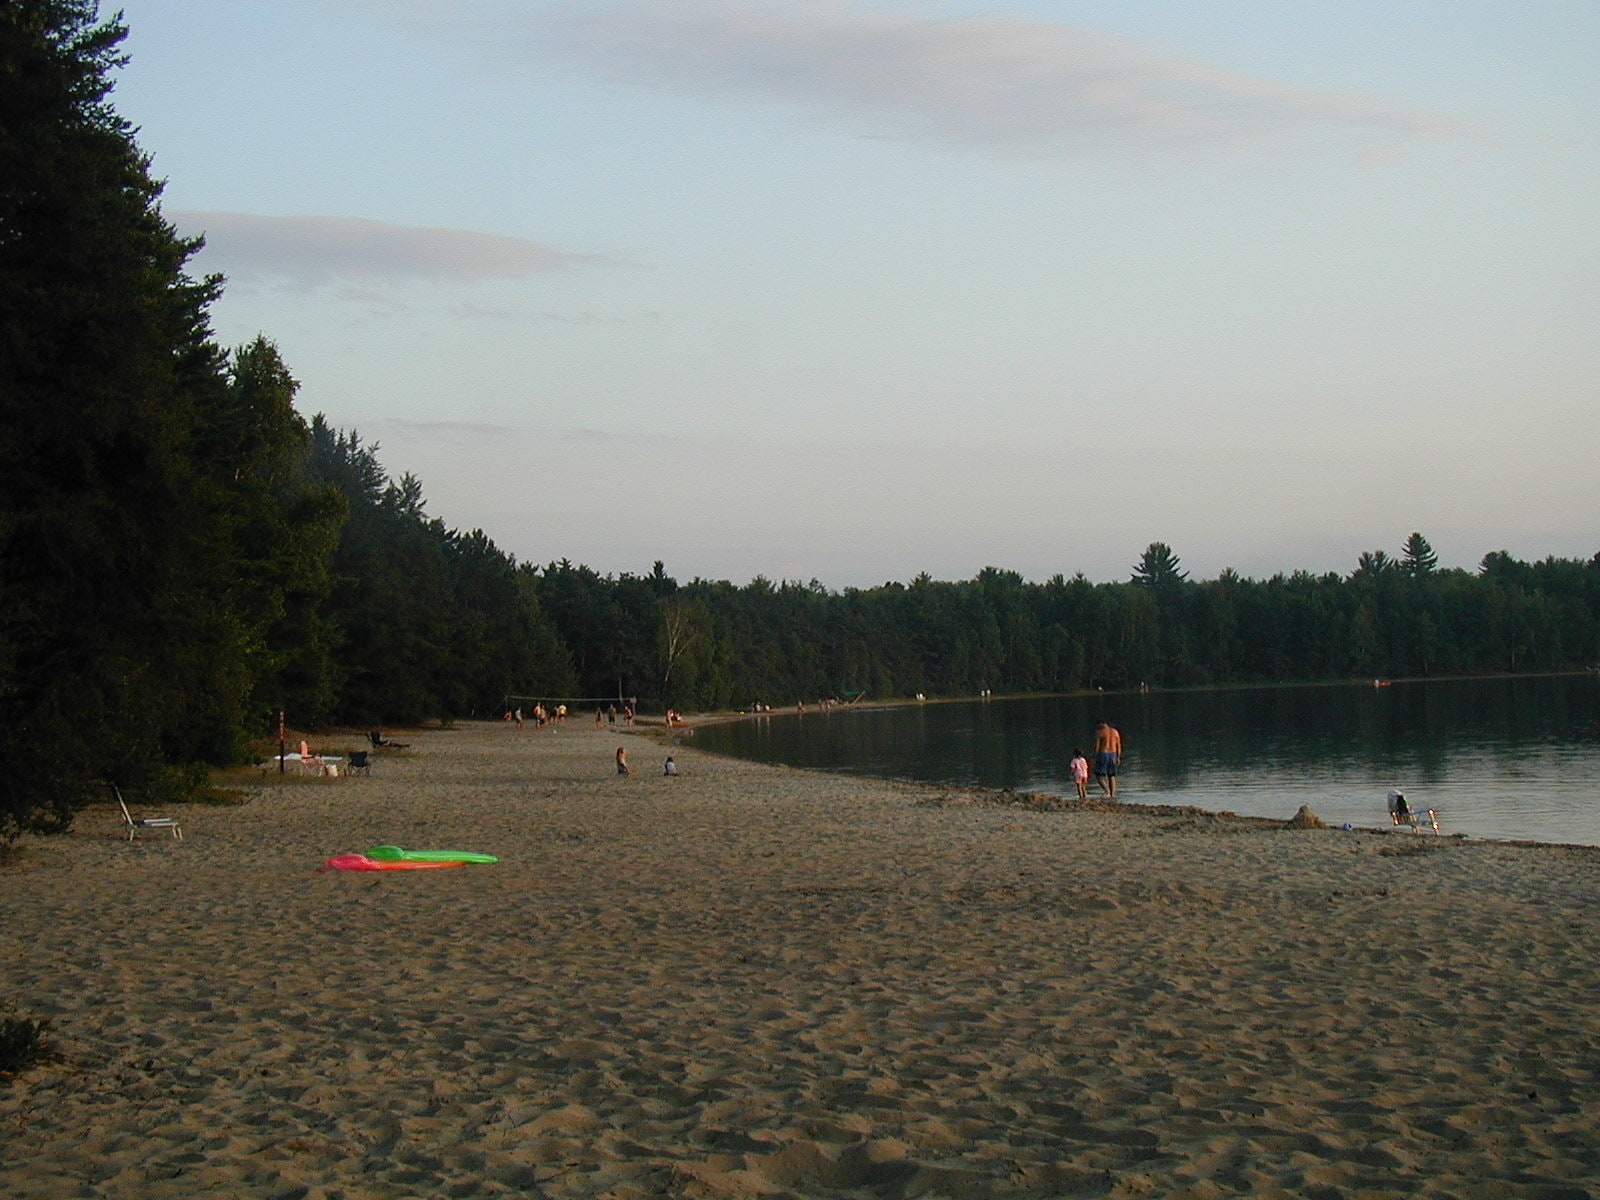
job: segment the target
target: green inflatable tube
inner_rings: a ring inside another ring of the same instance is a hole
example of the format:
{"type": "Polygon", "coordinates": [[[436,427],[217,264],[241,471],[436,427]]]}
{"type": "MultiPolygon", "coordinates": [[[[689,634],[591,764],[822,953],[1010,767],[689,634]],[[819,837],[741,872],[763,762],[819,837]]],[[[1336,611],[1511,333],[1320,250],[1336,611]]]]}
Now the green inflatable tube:
{"type": "Polygon", "coordinates": [[[472,864],[493,864],[499,861],[496,856],[476,852],[445,850],[406,850],[392,844],[372,847],[367,853],[368,857],[378,861],[397,862],[456,862],[472,864]]]}

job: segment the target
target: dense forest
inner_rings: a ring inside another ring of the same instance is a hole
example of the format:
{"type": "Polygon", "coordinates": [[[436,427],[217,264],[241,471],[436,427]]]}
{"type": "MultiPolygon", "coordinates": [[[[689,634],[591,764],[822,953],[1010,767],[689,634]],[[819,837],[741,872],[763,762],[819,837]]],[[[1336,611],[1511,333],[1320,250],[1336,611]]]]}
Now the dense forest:
{"type": "Polygon", "coordinates": [[[541,608],[556,625],[586,696],[632,694],[683,709],[746,707],[754,703],[790,704],[862,692],[875,697],[1040,692],[1277,681],[1568,670],[1600,661],[1600,558],[1524,563],[1501,551],[1486,555],[1476,573],[1440,568],[1424,536],[1413,533],[1397,559],[1380,550],[1362,555],[1350,575],[1297,573],[1255,581],[1227,571],[1214,581],[1190,582],[1170,548],[1157,542],[1144,550],[1126,583],[1092,583],[1080,575],[1032,584],[1013,572],[987,567],[972,580],[943,583],[929,578],[833,593],[818,584],[754,582],[743,586],[698,580],[678,586],[658,563],[651,575],[610,577],[562,561],[536,573],[541,608]]]}
{"type": "Polygon", "coordinates": [[[108,100],[125,30],[88,0],[17,0],[0,7],[0,546],[0,835],[61,828],[111,780],[175,798],[200,790],[210,767],[238,762],[284,711],[298,728],[496,713],[508,698],[634,697],[646,708],[702,709],[805,702],[846,694],[934,696],[1304,679],[1577,669],[1600,662],[1600,559],[1524,562],[1498,550],[1474,572],[1440,569],[1426,539],[1414,532],[1395,556],[1364,553],[1349,573],[1189,581],[1169,546],[1151,544],[1120,583],[1059,575],[1041,584],[993,567],[966,581],[916,580],[838,592],[814,582],[676,582],[659,561],[648,574],[603,575],[564,559],[541,567],[515,561],[480,530],[464,533],[427,514],[419,480],[390,478],[360,434],[299,415],[293,373],[267,337],[229,351],[215,344],[207,314],[224,281],[186,273],[198,248],[163,219],[149,162],[108,100]]]}

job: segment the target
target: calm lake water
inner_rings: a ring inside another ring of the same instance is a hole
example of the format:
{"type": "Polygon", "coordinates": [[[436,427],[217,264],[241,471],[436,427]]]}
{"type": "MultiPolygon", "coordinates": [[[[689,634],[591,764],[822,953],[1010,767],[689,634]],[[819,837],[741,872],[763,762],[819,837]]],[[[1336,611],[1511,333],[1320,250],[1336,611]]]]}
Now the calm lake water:
{"type": "Polygon", "coordinates": [[[1600,845],[1600,674],[1582,676],[1271,688],[1010,699],[776,715],[700,729],[695,740],[702,749],[784,765],[935,783],[1073,794],[1068,765],[1075,746],[1092,751],[1094,722],[1101,717],[1123,731],[1126,755],[1118,798],[1288,819],[1303,802],[1331,825],[1386,826],[1385,796],[1390,786],[1404,790],[1413,809],[1438,808],[1444,832],[1487,838],[1600,845]]]}

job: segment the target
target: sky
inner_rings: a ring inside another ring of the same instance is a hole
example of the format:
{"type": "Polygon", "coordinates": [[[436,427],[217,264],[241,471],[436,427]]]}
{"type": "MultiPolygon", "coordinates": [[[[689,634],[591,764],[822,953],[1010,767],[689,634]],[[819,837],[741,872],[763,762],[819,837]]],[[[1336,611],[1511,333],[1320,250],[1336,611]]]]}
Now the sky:
{"type": "Polygon", "coordinates": [[[1168,543],[1192,578],[1353,570],[1359,554],[1424,533],[1444,566],[1475,569],[1485,553],[1588,558],[1600,550],[1595,477],[1600,438],[1600,7],[1591,0],[622,0],[124,0],[129,58],[111,98],[166,184],[162,210],[182,233],[207,238],[190,269],[228,277],[212,325],[228,348],[266,335],[300,383],[299,410],[360,434],[392,477],[417,476],[431,515],[537,565],[565,558],[607,574],[666,568],[677,579],[819,581],[831,590],[1007,569],[1029,578],[1128,579],[1148,543],[1168,543]]]}

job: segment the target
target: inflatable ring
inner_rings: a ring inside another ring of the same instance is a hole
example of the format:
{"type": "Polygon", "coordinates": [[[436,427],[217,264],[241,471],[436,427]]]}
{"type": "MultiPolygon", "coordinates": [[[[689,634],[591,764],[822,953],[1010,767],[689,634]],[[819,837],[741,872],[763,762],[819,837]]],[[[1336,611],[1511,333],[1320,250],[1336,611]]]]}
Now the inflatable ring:
{"type": "Polygon", "coordinates": [[[449,850],[407,850],[391,845],[380,845],[367,850],[367,857],[384,862],[448,862],[472,864],[492,864],[498,862],[498,858],[492,855],[474,852],[449,850]]]}
{"type": "Polygon", "coordinates": [[[386,861],[355,853],[349,853],[335,856],[327,860],[321,870],[360,871],[397,870],[457,867],[465,864],[459,860],[427,861],[386,861]]]}

